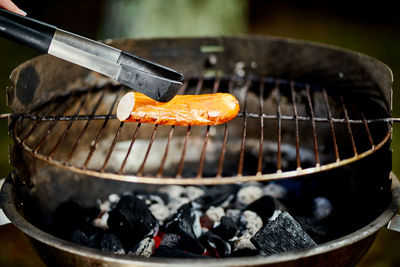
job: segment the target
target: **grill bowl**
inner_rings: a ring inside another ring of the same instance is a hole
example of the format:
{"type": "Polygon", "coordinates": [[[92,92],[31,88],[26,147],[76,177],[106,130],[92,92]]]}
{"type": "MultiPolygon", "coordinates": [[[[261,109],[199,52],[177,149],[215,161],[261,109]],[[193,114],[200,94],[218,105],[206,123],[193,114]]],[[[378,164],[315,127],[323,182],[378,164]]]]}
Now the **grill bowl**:
{"type": "MultiPolygon", "coordinates": [[[[21,200],[16,193],[16,188],[11,178],[6,180],[1,192],[1,200],[5,214],[15,225],[25,233],[44,262],[50,266],[183,266],[187,265],[196,266],[202,266],[206,264],[210,266],[319,266],[354,266],[368,250],[374,241],[379,230],[386,225],[389,221],[398,211],[400,202],[400,184],[396,177],[392,175],[391,201],[379,215],[378,217],[359,229],[345,236],[320,245],[314,248],[264,257],[255,257],[202,260],[196,259],[149,259],[131,256],[124,256],[85,247],[60,239],[37,227],[24,214],[24,209],[20,207],[21,200]]],[[[61,198],[55,196],[67,191],[69,187],[76,185],[76,182],[81,182],[81,186],[87,189],[88,195],[77,194],[82,203],[94,201],[96,197],[103,196],[108,192],[115,192],[127,190],[132,184],[121,183],[95,179],[87,180],[73,179],[73,177],[48,179],[44,176],[37,178],[37,199],[41,194],[43,199],[42,208],[27,212],[31,214],[34,213],[44,221],[44,210],[53,208],[61,198]],[[43,198],[43,193],[47,191],[49,196],[43,198]],[[48,185],[49,180],[54,185],[48,185]],[[47,190],[52,187],[51,193],[47,190]]],[[[150,190],[147,185],[145,190],[150,190]]],[[[68,197],[63,194],[62,198],[68,197]]]]}
{"type": "MultiPolygon", "coordinates": [[[[184,72],[187,77],[194,77],[193,93],[212,76],[211,91],[217,78],[228,74],[227,85],[232,75],[240,77],[244,70],[245,75],[235,88],[240,99],[241,87],[252,94],[246,108],[246,97],[241,97],[242,115],[229,124],[229,137],[240,138],[233,145],[228,142],[226,148],[238,147],[234,157],[225,156],[230,164],[235,166],[232,171],[219,176],[216,170],[210,177],[203,171],[219,165],[220,155],[209,163],[210,155],[206,153],[212,144],[213,128],[204,127],[190,130],[190,137],[201,140],[199,152],[193,166],[185,161],[182,178],[177,174],[157,176],[158,172],[147,174],[148,164],[143,172],[121,173],[103,168],[107,153],[89,162],[102,162],[98,165],[85,165],[86,160],[66,162],[69,150],[59,147],[58,158],[51,154],[59,138],[47,138],[53,135],[60,136],[73,116],[62,122],[56,111],[43,116],[52,98],[55,104],[71,99],[71,94],[82,97],[95,93],[99,99],[103,93],[107,100],[97,110],[99,116],[91,119],[93,129],[80,141],[87,147],[76,149],[86,155],[99,152],[96,140],[106,139],[108,145],[112,144],[120,125],[112,116],[113,112],[110,108],[117,99],[112,83],[84,69],[48,56],[41,56],[19,66],[12,74],[13,87],[8,89],[8,105],[14,111],[9,130],[15,141],[11,154],[11,161],[15,168],[15,175],[3,185],[2,202],[7,216],[30,237],[46,263],[57,265],[124,264],[136,266],[193,264],[204,265],[205,261],[174,259],[152,260],[116,255],[82,247],[51,236],[46,229],[50,213],[57,205],[72,195],[83,205],[107,194],[118,192],[117,188],[139,187],[147,190],[167,184],[223,185],[229,183],[253,181],[264,181],[302,176],[302,182],[312,179],[326,182],[336,196],[342,197],[342,188],[349,189],[347,197],[348,208],[342,212],[355,216],[362,215],[362,221],[344,236],[312,249],[268,257],[213,260],[206,263],[222,266],[264,265],[286,263],[295,264],[332,265],[355,264],[368,249],[380,228],[385,225],[397,210],[398,184],[396,178],[391,190],[389,174],[391,167],[390,140],[392,128],[389,122],[381,119],[390,116],[392,74],[384,64],[367,56],[328,46],[287,39],[249,36],[239,37],[188,39],[130,40],[113,41],[113,45],[184,72]],[[259,151],[260,144],[266,144],[262,151],[268,151],[268,136],[259,135],[261,121],[259,115],[261,79],[269,86],[269,97],[264,104],[266,112],[272,107],[272,112],[266,113],[264,129],[274,129],[269,137],[274,145],[272,160],[274,168],[265,168],[269,158],[259,151]],[[324,102],[324,89],[328,92],[328,103],[332,108],[332,117],[327,114],[317,124],[318,132],[311,130],[314,121],[320,117],[317,98],[324,102]],[[295,162],[286,169],[278,163],[279,153],[285,152],[285,144],[289,147],[290,161],[295,162]],[[296,116],[291,100],[291,84],[301,97],[294,101],[302,114],[296,116]],[[256,161],[246,150],[255,139],[256,143],[256,161]],[[331,127],[333,122],[338,142],[339,158],[337,157],[331,127]],[[312,101],[307,100],[307,87],[313,92],[312,101]],[[58,122],[50,134],[46,135],[54,120],[58,122]],[[273,85],[278,83],[282,86],[277,94],[273,85]],[[314,105],[315,118],[309,108],[310,102],[314,105]],[[328,151],[326,163],[322,157],[323,151],[328,151]],[[248,81],[258,86],[245,88],[248,81]],[[352,192],[361,193],[361,198],[353,197],[352,192]],[[102,127],[106,120],[110,121],[110,127],[102,127]],[[259,169],[260,155],[263,155],[260,174],[259,169]],[[282,102],[278,113],[278,98],[282,102]],[[317,150],[314,138],[317,132],[317,150]],[[189,170],[189,174],[184,174],[185,168],[189,170]],[[359,111],[365,114],[366,122],[359,111]],[[341,95],[346,101],[340,102],[341,95]],[[321,156],[319,163],[316,154],[321,156]]],[[[68,133],[71,141],[63,145],[71,150],[89,117],[90,111],[84,108],[74,123],[81,126],[68,133]]],[[[156,127],[144,124],[137,140],[151,140],[156,127]]],[[[129,135],[120,134],[121,141],[131,140],[137,126],[133,124],[126,128],[129,135]]],[[[175,130],[174,134],[183,144],[189,130],[175,130]]],[[[170,130],[159,129],[156,134],[168,138],[170,130]]],[[[223,140],[224,130],[223,125],[221,130],[216,130],[216,136],[223,140]]],[[[355,217],[351,216],[343,219],[352,224],[355,217]]],[[[80,102],[73,102],[72,108],[76,109],[80,102]]],[[[224,172],[232,167],[223,165],[224,172]]],[[[96,97],[88,107],[95,105],[96,97]]],[[[143,154],[150,150],[145,146],[143,154]]]]}

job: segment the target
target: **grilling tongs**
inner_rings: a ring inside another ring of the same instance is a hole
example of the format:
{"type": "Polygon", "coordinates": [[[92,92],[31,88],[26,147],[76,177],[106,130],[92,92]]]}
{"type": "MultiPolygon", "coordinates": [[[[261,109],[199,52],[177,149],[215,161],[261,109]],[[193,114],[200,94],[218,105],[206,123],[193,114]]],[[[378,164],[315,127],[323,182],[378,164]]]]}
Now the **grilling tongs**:
{"type": "Polygon", "coordinates": [[[57,28],[53,26],[31,18],[26,17],[1,9],[0,10],[0,35],[9,39],[31,47],[65,60],[79,65],[112,78],[121,83],[158,101],[166,102],[172,99],[182,85],[183,75],[174,70],[104,44],[57,28]]]}

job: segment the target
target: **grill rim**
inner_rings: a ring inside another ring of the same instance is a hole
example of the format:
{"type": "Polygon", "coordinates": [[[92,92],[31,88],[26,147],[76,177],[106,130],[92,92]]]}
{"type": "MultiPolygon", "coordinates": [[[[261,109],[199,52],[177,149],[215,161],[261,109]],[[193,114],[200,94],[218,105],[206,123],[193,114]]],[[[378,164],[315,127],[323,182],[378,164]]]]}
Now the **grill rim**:
{"type": "Polygon", "coordinates": [[[8,177],[1,188],[0,195],[0,202],[2,203],[4,212],[11,222],[26,234],[29,238],[33,238],[46,246],[60,250],[64,253],[68,253],[82,257],[93,260],[132,265],[139,266],[170,266],[185,265],[202,266],[206,263],[210,263],[214,266],[234,266],[239,265],[244,266],[250,263],[255,266],[259,265],[280,263],[307,258],[321,254],[331,252],[357,243],[375,234],[391,220],[395,216],[399,209],[400,203],[400,182],[394,173],[390,172],[390,178],[392,182],[391,189],[391,201],[378,217],[368,224],[360,229],[342,237],[319,245],[314,248],[283,253],[266,257],[259,256],[251,257],[220,259],[183,259],[171,258],[149,259],[137,256],[123,255],[119,255],[83,246],[61,239],[41,230],[29,222],[17,209],[18,198],[15,192],[15,186],[13,182],[17,177],[8,177]],[[166,265],[165,259],[169,260],[166,265]]]}

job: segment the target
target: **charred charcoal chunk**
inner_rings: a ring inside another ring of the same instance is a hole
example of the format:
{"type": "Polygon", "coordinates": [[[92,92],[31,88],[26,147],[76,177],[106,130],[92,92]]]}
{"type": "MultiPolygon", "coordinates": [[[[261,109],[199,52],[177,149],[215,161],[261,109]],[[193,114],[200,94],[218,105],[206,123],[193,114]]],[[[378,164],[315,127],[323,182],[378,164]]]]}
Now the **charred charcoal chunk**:
{"type": "Polygon", "coordinates": [[[147,237],[134,246],[129,253],[134,255],[139,256],[147,257],[147,258],[151,256],[154,250],[155,246],[155,242],[153,238],[147,237]]]}
{"type": "Polygon", "coordinates": [[[232,252],[230,256],[231,257],[247,257],[256,256],[258,255],[258,251],[254,249],[246,248],[242,249],[240,249],[232,252]]]}
{"type": "Polygon", "coordinates": [[[277,218],[264,226],[251,238],[251,242],[259,249],[261,255],[269,255],[300,249],[310,248],[316,246],[316,244],[306,232],[301,228],[300,224],[293,219],[287,212],[284,212],[279,214],[277,218]]]}
{"type": "Polygon", "coordinates": [[[115,209],[109,212],[108,224],[111,230],[117,234],[127,246],[141,241],[145,237],[156,233],[158,226],[157,220],[152,214],[143,200],[138,199],[136,196],[128,195],[124,195],[119,201],[115,209]]]}
{"type": "Polygon", "coordinates": [[[154,253],[152,256],[152,257],[156,257],[183,258],[212,258],[210,257],[205,255],[201,255],[183,251],[179,249],[166,247],[167,246],[161,246],[161,245],[156,249],[155,249],[154,253]]]}
{"type": "Polygon", "coordinates": [[[223,216],[221,219],[220,224],[216,227],[211,230],[211,231],[219,236],[224,240],[226,241],[234,237],[238,231],[238,227],[237,226],[231,218],[226,216],[223,216]]]}
{"type": "Polygon", "coordinates": [[[72,242],[76,243],[80,245],[86,246],[94,248],[98,245],[97,244],[96,240],[97,236],[96,234],[92,235],[88,235],[85,233],[79,230],[72,230],[68,239],[72,242]]]}
{"type": "Polygon", "coordinates": [[[115,234],[108,232],[105,233],[100,236],[100,238],[98,248],[103,251],[108,251],[123,255],[125,254],[125,250],[120,240],[115,234]]]}
{"type": "Polygon", "coordinates": [[[165,246],[171,248],[175,248],[179,246],[180,239],[179,235],[170,233],[168,233],[164,235],[161,241],[160,246],[165,246]]]}
{"type": "Polygon", "coordinates": [[[238,209],[227,209],[226,212],[226,216],[231,218],[235,223],[236,224],[238,224],[241,214],[241,211],[238,209]]]}
{"type": "Polygon", "coordinates": [[[194,208],[191,203],[182,205],[173,217],[165,223],[165,233],[171,233],[178,234],[181,239],[179,247],[187,251],[199,254],[203,254],[205,251],[204,247],[201,245],[197,238],[193,228],[196,216],[195,217],[195,212],[194,208]]]}
{"type": "Polygon", "coordinates": [[[247,206],[246,210],[250,210],[255,212],[259,216],[260,216],[264,224],[268,222],[268,220],[273,214],[275,210],[275,201],[272,197],[268,196],[264,196],[249,204],[251,205],[247,206]]]}
{"type": "Polygon", "coordinates": [[[202,235],[199,239],[202,245],[206,248],[209,253],[210,251],[212,255],[218,258],[222,257],[226,257],[230,255],[231,253],[231,246],[220,237],[213,233],[209,231],[202,235]]]}
{"type": "Polygon", "coordinates": [[[97,207],[89,208],[84,208],[80,206],[80,205],[73,201],[68,201],[59,205],[53,214],[53,223],[55,232],[63,237],[67,237],[70,233],[72,231],[79,229],[86,233],[86,229],[91,228],[92,221],[97,217],[100,211],[97,207]]]}
{"type": "Polygon", "coordinates": [[[222,186],[217,186],[209,187],[205,190],[205,194],[193,201],[201,205],[203,211],[209,210],[208,209],[212,206],[216,207],[220,206],[223,207],[228,206],[233,199],[234,199],[238,189],[238,185],[226,185],[222,186]]]}

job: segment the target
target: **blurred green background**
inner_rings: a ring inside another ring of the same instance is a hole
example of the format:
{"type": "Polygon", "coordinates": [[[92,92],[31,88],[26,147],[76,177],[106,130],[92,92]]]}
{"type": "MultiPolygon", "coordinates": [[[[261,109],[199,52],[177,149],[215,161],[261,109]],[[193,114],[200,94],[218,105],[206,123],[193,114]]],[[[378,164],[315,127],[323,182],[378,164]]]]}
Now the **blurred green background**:
{"type": "MultiPolygon", "coordinates": [[[[394,83],[393,116],[400,117],[400,94],[396,89],[399,84],[396,79],[400,74],[400,16],[392,1],[382,0],[378,2],[336,0],[336,1],[291,0],[273,1],[251,0],[114,0],[61,0],[57,1],[49,0],[21,1],[13,1],[32,17],[49,23],[66,30],[95,39],[131,37],[174,36],[195,36],[241,34],[253,34],[282,36],[327,43],[364,53],[379,59],[392,68],[395,78],[394,83]]],[[[0,227],[0,266],[43,266],[24,238],[23,234],[12,225],[0,227]]],[[[400,234],[383,229],[371,249],[358,266],[400,266],[400,234]]],[[[8,78],[11,70],[21,63],[37,55],[36,51],[0,38],[0,88],[4,89],[0,96],[0,113],[9,112],[5,105],[5,87],[10,85],[8,78]]],[[[11,142],[7,135],[7,122],[0,119],[0,177],[5,177],[11,170],[8,160],[8,146],[11,142]]],[[[400,127],[394,124],[393,144],[393,171],[400,176],[400,127]]]]}

